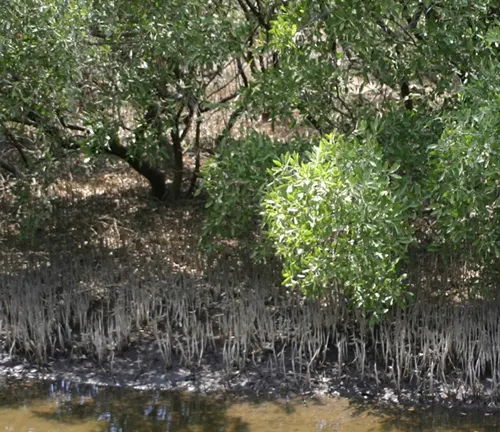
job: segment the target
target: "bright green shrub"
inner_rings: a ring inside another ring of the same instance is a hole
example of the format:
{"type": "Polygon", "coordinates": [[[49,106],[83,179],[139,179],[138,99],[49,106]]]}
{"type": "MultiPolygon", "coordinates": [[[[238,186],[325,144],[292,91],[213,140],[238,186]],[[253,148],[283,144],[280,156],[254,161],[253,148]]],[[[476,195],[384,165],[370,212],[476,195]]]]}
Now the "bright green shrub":
{"type": "Polygon", "coordinates": [[[316,295],[325,294],[336,285],[341,287],[354,306],[373,313],[374,320],[380,317],[387,307],[403,298],[405,276],[400,269],[400,262],[405,257],[408,246],[412,241],[412,229],[407,221],[411,204],[405,196],[404,181],[396,173],[398,166],[389,167],[378,144],[372,140],[345,139],[337,135],[325,139],[310,153],[306,162],[297,154],[285,154],[272,171],[274,179],[269,191],[264,198],[264,216],[268,236],[283,263],[284,284],[291,287],[298,287],[307,294],[316,295]]]}

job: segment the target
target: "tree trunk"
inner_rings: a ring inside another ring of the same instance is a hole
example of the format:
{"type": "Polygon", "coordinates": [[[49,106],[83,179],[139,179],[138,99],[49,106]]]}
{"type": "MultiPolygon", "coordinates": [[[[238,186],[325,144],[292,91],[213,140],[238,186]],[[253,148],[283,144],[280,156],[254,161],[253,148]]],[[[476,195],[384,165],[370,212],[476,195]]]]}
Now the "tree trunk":
{"type": "Polygon", "coordinates": [[[190,185],[187,195],[189,197],[193,197],[195,193],[200,170],[200,151],[201,153],[200,144],[200,140],[202,119],[201,114],[198,109],[196,122],[196,126],[195,141],[194,146],[196,155],[195,158],[195,165],[193,173],[191,178],[190,185]]]}
{"type": "Polygon", "coordinates": [[[406,110],[413,110],[413,101],[411,97],[410,89],[408,81],[404,80],[401,84],[401,95],[404,101],[404,105],[406,110]]]}
{"type": "Polygon", "coordinates": [[[19,177],[20,175],[20,173],[17,167],[1,159],[0,160],[0,168],[2,168],[6,171],[8,172],[15,177],[19,177]]]}
{"type": "Polygon", "coordinates": [[[181,189],[183,178],[183,173],[184,169],[183,162],[183,154],[180,136],[177,132],[172,132],[171,136],[172,138],[172,142],[174,161],[174,172],[172,188],[172,199],[175,200],[179,199],[181,195],[181,189]]]}
{"type": "Polygon", "coordinates": [[[131,167],[148,180],[151,186],[152,195],[156,198],[162,200],[167,197],[166,175],[163,172],[145,161],[142,161],[128,154],[126,147],[121,145],[118,137],[113,137],[110,142],[108,153],[118,157],[127,162],[131,167]]]}

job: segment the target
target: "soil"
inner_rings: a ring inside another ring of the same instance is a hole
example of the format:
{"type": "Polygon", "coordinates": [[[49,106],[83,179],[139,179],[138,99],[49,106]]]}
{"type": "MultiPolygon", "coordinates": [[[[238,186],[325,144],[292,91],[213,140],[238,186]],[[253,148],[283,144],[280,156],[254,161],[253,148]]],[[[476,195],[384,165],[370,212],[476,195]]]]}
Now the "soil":
{"type": "Polygon", "coordinates": [[[335,363],[326,363],[311,374],[310,378],[294,375],[289,371],[285,377],[268,366],[267,362],[255,362],[249,361],[244,370],[224,368],[220,360],[215,356],[207,356],[195,367],[185,367],[176,363],[167,369],[162,365],[161,355],[155,347],[154,341],[148,341],[115,357],[112,363],[98,365],[86,357],[51,359],[47,365],[39,366],[19,357],[10,355],[5,351],[0,351],[0,377],[17,380],[46,380],[50,381],[65,380],[78,383],[117,387],[140,390],[160,390],[190,392],[205,394],[229,394],[233,396],[248,397],[271,396],[284,398],[291,394],[305,397],[316,396],[332,396],[360,400],[378,404],[417,407],[436,405],[451,408],[492,411],[500,410],[500,404],[491,402],[491,395],[486,383],[481,392],[475,396],[465,395],[465,388],[457,378],[454,385],[445,384],[436,380],[434,394],[426,394],[408,383],[398,392],[392,384],[383,385],[374,375],[361,378],[354,368],[343,368],[342,372],[335,363]]]}

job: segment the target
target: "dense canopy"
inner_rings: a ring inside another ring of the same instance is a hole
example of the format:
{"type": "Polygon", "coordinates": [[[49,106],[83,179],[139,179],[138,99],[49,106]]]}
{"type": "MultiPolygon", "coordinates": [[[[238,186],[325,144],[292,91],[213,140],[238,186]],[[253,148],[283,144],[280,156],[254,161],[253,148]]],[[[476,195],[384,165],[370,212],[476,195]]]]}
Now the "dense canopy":
{"type": "Polygon", "coordinates": [[[470,268],[472,290],[479,295],[492,294],[500,276],[500,168],[499,77],[500,10],[493,1],[369,0],[166,0],[160,1],[0,0],[0,173],[6,186],[17,198],[19,224],[29,231],[27,220],[41,225],[52,209],[43,192],[57,179],[65,160],[77,158],[88,170],[104,158],[121,159],[148,181],[154,198],[168,202],[198,196],[206,200],[206,220],[200,244],[208,251],[216,251],[220,243],[232,239],[259,261],[274,256],[281,261],[285,285],[317,297],[339,289],[353,305],[378,318],[393,304],[404,302],[411,289],[408,276],[413,260],[428,253],[456,254],[470,268]]]}

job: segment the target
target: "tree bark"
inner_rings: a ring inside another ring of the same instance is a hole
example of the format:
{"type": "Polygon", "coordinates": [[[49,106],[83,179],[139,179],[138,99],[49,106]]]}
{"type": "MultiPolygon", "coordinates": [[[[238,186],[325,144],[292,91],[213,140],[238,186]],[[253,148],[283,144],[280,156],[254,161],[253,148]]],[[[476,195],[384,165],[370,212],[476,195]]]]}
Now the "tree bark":
{"type": "Polygon", "coordinates": [[[196,152],[195,161],[195,167],[191,177],[190,186],[187,195],[189,197],[193,197],[195,193],[200,170],[200,151],[201,153],[200,144],[200,140],[202,119],[200,110],[198,110],[196,122],[195,147],[195,154],[196,152]]]}
{"type": "Polygon", "coordinates": [[[174,160],[174,173],[172,187],[172,199],[175,200],[179,199],[181,195],[181,189],[183,178],[184,165],[183,164],[183,154],[181,142],[181,139],[178,132],[172,132],[171,136],[172,140],[172,144],[174,160]]]}
{"type": "Polygon", "coordinates": [[[152,195],[156,198],[162,200],[166,198],[168,194],[167,193],[166,178],[165,173],[145,161],[141,161],[127,153],[127,148],[121,145],[118,137],[113,137],[110,142],[108,153],[118,157],[125,161],[135,170],[150,182],[152,195]]]}
{"type": "Polygon", "coordinates": [[[19,177],[19,173],[20,175],[18,168],[5,161],[1,159],[0,160],[0,168],[2,168],[8,172],[15,177],[19,177]]]}
{"type": "MultiPolygon", "coordinates": [[[[121,144],[119,137],[115,134],[110,141],[109,146],[106,150],[107,153],[115,156],[125,161],[136,171],[147,179],[151,186],[151,191],[153,196],[158,199],[163,200],[168,197],[168,191],[165,173],[146,161],[141,160],[129,154],[126,147],[121,144]]],[[[42,127],[50,137],[59,142],[63,148],[70,149],[80,149],[79,144],[71,139],[73,137],[64,137],[61,129],[42,121],[44,120],[37,112],[31,111],[26,119],[10,119],[13,121],[38,127],[42,127]]],[[[1,167],[15,175],[8,165],[4,162],[1,167]]],[[[78,126],[78,130],[84,129],[78,126]]]]}
{"type": "Polygon", "coordinates": [[[410,88],[408,83],[406,80],[401,83],[401,95],[403,99],[405,108],[407,110],[413,110],[413,101],[411,97],[410,88]]]}

